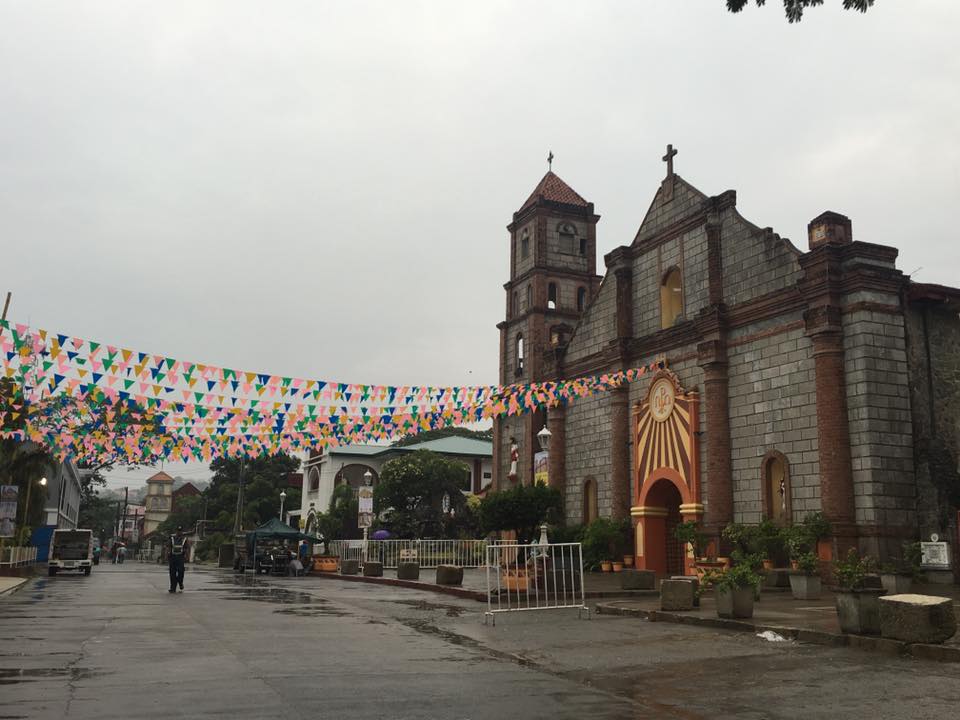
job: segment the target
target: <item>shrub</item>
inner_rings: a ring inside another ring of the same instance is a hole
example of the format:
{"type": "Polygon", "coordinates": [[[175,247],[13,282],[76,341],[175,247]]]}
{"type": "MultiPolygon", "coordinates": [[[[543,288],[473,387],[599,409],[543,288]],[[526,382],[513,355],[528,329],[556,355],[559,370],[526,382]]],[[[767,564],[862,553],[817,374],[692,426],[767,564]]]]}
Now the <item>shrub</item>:
{"type": "Polygon", "coordinates": [[[527,486],[521,485],[508,489],[490,493],[481,502],[478,513],[480,525],[485,533],[500,531],[515,531],[518,542],[534,542],[539,536],[539,527],[543,522],[556,521],[562,512],[562,497],[558,489],[538,484],[527,486]]]}
{"type": "Polygon", "coordinates": [[[855,549],[851,548],[845,560],[837,560],[834,564],[834,575],[840,588],[849,591],[862,588],[865,577],[873,571],[873,561],[868,557],[861,558],[855,549]]]}
{"type": "Polygon", "coordinates": [[[675,532],[675,537],[681,542],[691,546],[693,550],[695,558],[700,558],[704,556],[706,541],[706,536],[700,530],[699,524],[694,521],[686,521],[677,525],[675,532]]]}

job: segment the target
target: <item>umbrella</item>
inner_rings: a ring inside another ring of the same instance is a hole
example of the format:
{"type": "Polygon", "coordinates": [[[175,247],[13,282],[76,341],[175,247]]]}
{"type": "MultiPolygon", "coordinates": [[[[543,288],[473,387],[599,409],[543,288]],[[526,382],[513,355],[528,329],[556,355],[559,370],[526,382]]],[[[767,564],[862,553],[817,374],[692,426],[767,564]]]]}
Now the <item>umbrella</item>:
{"type": "Polygon", "coordinates": [[[374,532],[371,537],[374,540],[386,540],[391,538],[391,534],[388,530],[381,529],[374,532]]]}

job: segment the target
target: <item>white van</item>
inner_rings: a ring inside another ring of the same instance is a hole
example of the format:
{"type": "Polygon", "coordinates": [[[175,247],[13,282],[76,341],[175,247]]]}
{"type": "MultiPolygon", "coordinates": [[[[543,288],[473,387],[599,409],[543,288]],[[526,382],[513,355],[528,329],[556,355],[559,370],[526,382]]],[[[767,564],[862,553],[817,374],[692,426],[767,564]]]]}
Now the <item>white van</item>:
{"type": "Polygon", "coordinates": [[[68,570],[83,571],[85,575],[90,575],[93,563],[93,534],[91,529],[55,529],[51,539],[48,567],[48,576],[55,576],[59,570],[68,570]]]}

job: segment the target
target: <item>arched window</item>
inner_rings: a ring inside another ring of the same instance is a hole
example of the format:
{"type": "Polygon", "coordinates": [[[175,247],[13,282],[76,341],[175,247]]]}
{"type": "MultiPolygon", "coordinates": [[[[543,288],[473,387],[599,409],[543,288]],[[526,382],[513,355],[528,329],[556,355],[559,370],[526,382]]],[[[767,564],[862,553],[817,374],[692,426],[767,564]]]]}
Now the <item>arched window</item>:
{"type": "Polygon", "coordinates": [[[310,469],[309,476],[309,491],[315,491],[319,489],[320,477],[319,469],[315,467],[310,469]]]}
{"type": "Polygon", "coordinates": [[[586,525],[596,520],[598,516],[597,499],[597,486],[596,482],[593,478],[589,478],[584,482],[583,489],[583,524],[586,525]]]}
{"type": "Polygon", "coordinates": [[[577,310],[582,312],[585,308],[586,300],[586,288],[580,286],[577,291],[577,310]]]}
{"type": "Polygon", "coordinates": [[[529,230],[524,230],[521,237],[520,248],[520,255],[521,259],[526,259],[529,255],[529,230]]]}
{"type": "Polygon", "coordinates": [[[524,368],[524,342],[522,334],[518,334],[516,338],[516,375],[522,375],[524,368]]]}
{"type": "Polygon", "coordinates": [[[671,327],[683,319],[683,294],[681,274],[679,269],[675,267],[667,271],[663,279],[661,286],[661,328],[667,328],[671,327]]]}
{"type": "Polygon", "coordinates": [[[789,524],[791,520],[791,492],[787,457],[777,450],[772,450],[765,455],[761,467],[764,516],[779,524],[789,524]]]}
{"type": "Polygon", "coordinates": [[[570,223],[561,223],[558,229],[559,241],[559,248],[561,253],[570,254],[575,254],[576,250],[576,239],[575,235],[576,231],[575,227],[570,223]]]}
{"type": "Polygon", "coordinates": [[[552,282],[548,284],[548,309],[556,309],[558,304],[558,292],[557,287],[555,283],[552,282]]]}

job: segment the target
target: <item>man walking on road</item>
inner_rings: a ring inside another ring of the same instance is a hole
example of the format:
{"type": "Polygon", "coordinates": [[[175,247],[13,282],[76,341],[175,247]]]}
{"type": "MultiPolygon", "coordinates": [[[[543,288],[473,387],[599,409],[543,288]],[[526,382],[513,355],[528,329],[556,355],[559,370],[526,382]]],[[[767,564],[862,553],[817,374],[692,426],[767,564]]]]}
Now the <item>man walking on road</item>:
{"type": "Polygon", "coordinates": [[[167,548],[168,552],[169,566],[170,586],[169,593],[175,593],[178,585],[182,592],[184,588],[185,560],[189,544],[184,536],[182,527],[178,527],[176,533],[170,537],[167,548]]]}

